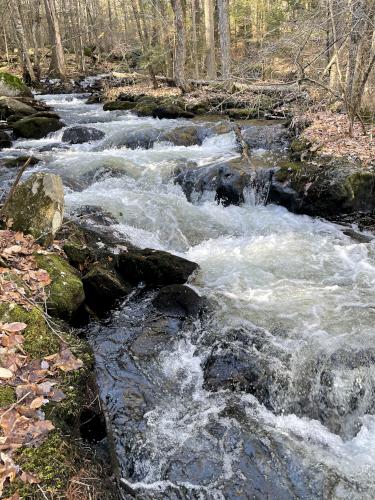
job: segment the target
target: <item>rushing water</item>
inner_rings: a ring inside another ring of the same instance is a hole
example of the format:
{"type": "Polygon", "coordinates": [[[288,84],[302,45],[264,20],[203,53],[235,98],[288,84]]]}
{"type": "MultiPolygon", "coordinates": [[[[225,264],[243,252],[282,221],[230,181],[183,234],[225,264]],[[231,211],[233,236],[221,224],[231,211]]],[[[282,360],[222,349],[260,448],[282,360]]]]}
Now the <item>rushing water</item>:
{"type": "MultiPolygon", "coordinates": [[[[225,207],[216,204],[212,192],[196,203],[189,203],[179,186],[171,181],[175,165],[192,159],[200,166],[237,155],[234,134],[210,135],[201,146],[179,147],[157,142],[152,149],[128,149],[121,145],[128,134],[173,128],[189,122],[182,120],[156,120],[119,112],[104,112],[99,105],[86,105],[80,96],[44,96],[68,124],[89,124],[107,134],[101,141],[36,154],[44,160],[37,166],[64,176],[68,211],[84,205],[99,205],[113,214],[120,223],[115,227],[136,245],[167,250],[199,263],[200,269],[189,284],[214,305],[206,318],[191,323],[151,357],[136,358],[125,348],[146,318],[152,296],[147,295],[124,304],[107,324],[93,328],[92,341],[98,361],[98,380],[112,420],[115,443],[126,490],[143,498],[312,498],[375,499],[375,359],[374,336],[375,288],[375,244],[359,243],[344,235],[340,226],[305,216],[297,216],[278,206],[254,206],[252,192],[248,192],[244,205],[225,207]],[[214,349],[241,352],[264,367],[267,398],[224,389],[214,392],[204,389],[202,365],[214,349]],[[142,394],[143,414],[135,415],[141,405],[133,403],[142,394]]],[[[16,141],[16,149],[31,151],[60,141],[62,130],[50,138],[37,141],[16,141]]],[[[278,163],[276,158],[261,150],[253,152],[258,164],[278,163]]]]}

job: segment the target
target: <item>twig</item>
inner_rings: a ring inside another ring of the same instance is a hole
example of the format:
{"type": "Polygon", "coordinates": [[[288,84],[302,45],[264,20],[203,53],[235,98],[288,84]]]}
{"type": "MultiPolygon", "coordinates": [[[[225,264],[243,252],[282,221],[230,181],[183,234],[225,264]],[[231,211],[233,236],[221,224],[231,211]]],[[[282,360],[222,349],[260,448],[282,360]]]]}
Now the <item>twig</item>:
{"type": "Polygon", "coordinates": [[[6,199],[5,200],[0,213],[3,214],[5,209],[11,200],[13,196],[15,190],[22,176],[22,175],[30,163],[32,158],[30,155],[29,157],[24,164],[19,170],[15,180],[6,199]]]}
{"type": "Polygon", "coordinates": [[[8,413],[14,409],[14,408],[31,394],[31,391],[29,391],[23,396],[9,407],[5,412],[0,415],[0,420],[8,413]]]}

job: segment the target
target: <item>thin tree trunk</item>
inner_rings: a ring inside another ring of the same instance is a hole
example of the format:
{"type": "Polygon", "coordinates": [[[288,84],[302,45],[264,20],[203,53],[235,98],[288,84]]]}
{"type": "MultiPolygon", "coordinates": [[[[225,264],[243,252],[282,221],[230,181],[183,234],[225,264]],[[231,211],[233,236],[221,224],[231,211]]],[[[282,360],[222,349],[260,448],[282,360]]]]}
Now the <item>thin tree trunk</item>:
{"type": "Polygon", "coordinates": [[[193,72],[195,80],[199,78],[199,67],[197,47],[197,37],[196,14],[196,0],[191,0],[191,4],[192,24],[192,53],[193,65],[194,70],[193,72]]]}
{"type": "Polygon", "coordinates": [[[64,53],[61,39],[60,28],[56,10],[55,0],[44,0],[44,3],[46,12],[50,35],[50,41],[52,48],[52,56],[51,60],[50,73],[64,80],[66,76],[66,70],[64,53]]]}
{"type": "Polygon", "coordinates": [[[186,40],[185,27],[183,17],[183,11],[181,3],[181,0],[171,0],[172,6],[174,13],[176,39],[175,46],[174,73],[176,85],[185,93],[188,89],[187,83],[185,77],[186,44],[186,40]]]}
{"type": "Polygon", "coordinates": [[[229,9],[228,0],[217,0],[218,11],[219,19],[219,37],[221,53],[221,74],[224,79],[229,78],[230,70],[230,37],[229,14],[229,9]]]}
{"type": "Polygon", "coordinates": [[[207,76],[210,80],[214,80],[217,75],[216,67],[215,48],[214,23],[213,0],[204,0],[205,24],[206,51],[207,76]]]}
{"type": "Polygon", "coordinates": [[[13,14],[12,18],[17,36],[21,54],[22,59],[21,61],[23,68],[24,78],[26,83],[32,83],[36,82],[36,77],[32,65],[28,52],[28,45],[22,20],[17,0],[8,0],[8,6],[13,14]]]}

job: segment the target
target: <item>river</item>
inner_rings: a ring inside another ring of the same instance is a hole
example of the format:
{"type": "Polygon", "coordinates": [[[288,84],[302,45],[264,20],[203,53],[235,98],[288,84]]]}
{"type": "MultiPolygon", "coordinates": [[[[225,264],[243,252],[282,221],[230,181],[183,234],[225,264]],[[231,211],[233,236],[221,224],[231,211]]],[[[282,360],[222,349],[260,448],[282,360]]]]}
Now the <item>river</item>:
{"type": "MultiPolygon", "coordinates": [[[[41,141],[18,140],[13,146],[27,154],[32,151],[43,160],[33,170],[46,170],[63,175],[68,212],[85,205],[99,206],[113,214],[119,222],[114,228],[137,246],[166,250],[198,263],[200,268],[188,285],[211,302],[211,309],[205,316],[184,325],[164,346],[146,354],[136,354],[131,340],[149,323],[148,312],[153,296],[151,291],[127,300],[107,321],[90,327],[90,338],[97,360],[97,376],[103,402],[107,407],[126,498],[251,499],[327,498],[338,499],[375,499],[375,349],[374,340],[375,284],[375,243],[359,243],[344,234],[341,226],[286,211],[283,207],[255,205],[251,190],[242,205],[225,207],[216,203],[212,192],[190,204],[179,185],[172,183],[174,169],[180,162],[195,161],[199,166],[237,156],[234,133],[209,136],[200,146],[183,147],[157,141],[151,149],[129,149],[122,145],[129,134],[169,129],[192,123],[185,120],[160,120],[138,117],[128,112],[104,112],[101,105],[86,105],[81,95],[47,95],[39,98],[51,105],[67,124],[88,124],[106,133],[103,140],[40,153],[41,148],[60,141],[62,130],[41,141]],[[204,384],[204,367],[213,355],[221,359],[216,369],[249,364],[257,378],[253,393],[218,385],[213,391],[204,384]]],[[[272,154],[260,148],[252,153],[258,165],[276,164],[283,153],[272,154]]]]}

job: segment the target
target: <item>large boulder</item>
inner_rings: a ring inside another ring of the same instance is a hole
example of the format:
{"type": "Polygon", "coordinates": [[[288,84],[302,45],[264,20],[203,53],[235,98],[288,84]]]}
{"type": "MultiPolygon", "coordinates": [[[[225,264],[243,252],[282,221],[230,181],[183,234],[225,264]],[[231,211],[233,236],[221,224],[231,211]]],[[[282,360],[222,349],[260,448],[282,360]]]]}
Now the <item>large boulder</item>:
{"type": "Polygon", "coordinates": [[[92,141],[96,141],[105,137],[105,133],[100,130],[96,129],[92,127],[74,126],[69,128],[64,131],[62,137],[62,141],[73,144],[79,144],[92,141]]]}
{"type": "Polygon", "coordinates": [[[187,111],[177,104],[173,103],[166,103],[156,107],[153,111],[151,115],[155,118],[161,118],[159,119],[165,118],[169,119],[182,118],[194,118],[194,113],[187,111]]]}
{"type": "Polygon", "coordinates": [[[179,168],[176,173],[175,182],[180,184],[188,200],[191,201],[196,198],[200,199],[205,192],[211,191],[215,193],[216,200],[226,206],[233,204],[238,205],[244,201],[245,193],[245,189],[250,183],[251,177],[249,169],[247,164],[240,160],[233,160],[231,161],[218,163],[205,167],[200,167],[192,165],[187,165],[179,168]]]}
{"type": "Polygon", "coordinates": [[[293,212],[326,217],[355,212],[373,213],[375,209],[375,199],[373,194],[375,187],[375,172],[369,168],[365,169],[352,162],[342,159],[331,160],[322,158],[318,158],[313,162],[287,163],[275,172],[269,194],[269,201],[284,206],[293,212]]]}
{"type": "Polygon", "coordinates": [[[0,131],[0,150],[11,147],[12,143],[12,142],[9,136],[5,131],[1,130],[0,131]]]}
{"type": "Polygon", "coordinates": [[[64,194],[62,181],[60,177],[56,175],[48,173],[35,173],[27,181],[17,186],[9,203],[5,208],[4,214],[8,224],[15,230],[21,231],[33,235],[41,244],[49,244],[62,224],[64,208],[64,194]]]}
{"type": "Polygon", "coordinates": [[[46,270],[49,274],[52,281],[47,290],[48,295],[47,304],[48,311],[53,315],[63,319],[70,320],[78,310],[84,301],[85,297],[83,284],[77,271],[69,265],[69,263],[60,256],[56,254],[36,254],[35,258],[40,269],[46,270]]]}
{"type": "Polygon", "coordinates": [[[118,258],[118,271],[126,281],[136,284],[142,282],[150,286],[163,286],[173,284],[182,284],[186,282],[191,274],[199,267],[198,264],[164,251],[148,249],[142,250],[133,250],[120,254],[118,258]]]}
{"type": "Polygon", "coordinates": [[[4,72],[0,72],[0,95],[9,97],[24,96],[32,96],[30,89],[23,83],[21,79],[11,74],[4,72]]]}
{"type": "Polygon", "coordinates": [[[0,99],[0,119],[6,119],[13,115],[19,116],[21,117],[31,115],[36,113],[36,109],[29,105],[24,103],[16,98],[2,96],[0,99]]]}
{"type": "Polygon", "coordinates": [[[162,134],[159,140],[164,141],[170,142],[177,146],[184,146],[201,145],[204,139],[207,135],[208,131],[201,127],[187,126],[182,127],[178,127],[162,134]]]}
{"type": "Polygon", "coordinates": [[[260,148],[270,150],[288,148],[291,138],[290,132],[288,128],[282,124],[273,124],[270,121],[270,124],[266,126],[262,125],[251,125],[242,127],[242,135],[245,141],[250,148],[251,149],[255,149],[260,148]]]}
{"type": "Polygon", "coordinates": [[[60,129],[64,126],[63,122],[55,118],[39,117],[30,116],[17,121],[12,125],[14,132],[16,136],[25,138],[30,139],[39,139],[44,137],[48,135],[49,133],[54,132],[60,129]]]}

